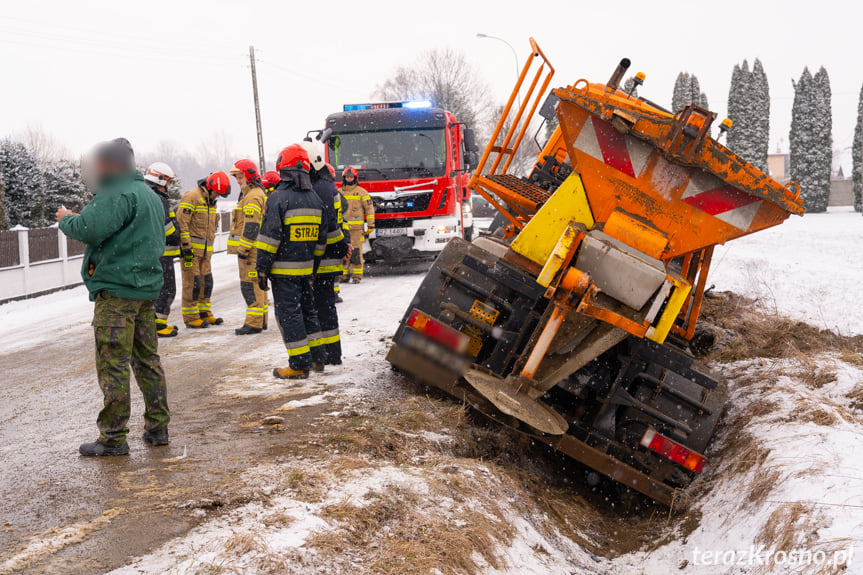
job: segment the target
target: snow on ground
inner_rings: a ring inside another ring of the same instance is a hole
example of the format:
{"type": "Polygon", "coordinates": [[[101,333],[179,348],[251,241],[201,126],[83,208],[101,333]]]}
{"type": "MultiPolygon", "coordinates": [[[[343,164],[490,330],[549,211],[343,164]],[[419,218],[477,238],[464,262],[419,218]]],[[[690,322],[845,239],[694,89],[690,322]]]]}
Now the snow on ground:
{"type": "Polygon", "coordinates": [[[780,226],[729,242],[716,248],[712,261],[708,285],[715,284],[718,291],[731,291],[751,297],[758,297],[767,308],[820,327],[846,335],[863,334],[863,306],[853,304],[863,300],[863,268],[857,255],[863,240],[863,217],[851,208],[832,208],[825,214],[810,214],[803,217],[792,216],[780,226]]]}
{"type": "MultiPolygon", "coordinates": [[[[673,572],[713,575],[771,573],[863,573],[863,418],[852,397],[861,390],[863,370],[828,352],[805,361],[757,359],[713,366],[728,379],[732,397],[727,418],[745,418],[745,428],[724,428],[709,456],[714,463],[697,489],[688,516],[698,518],[693,531],[671,518],[657,522],[657,543],[645,545],[642,550],[609,559],[596,557],[548,525],[548,518],[502,496],[493,504],[479,494],[496,492],[500,478],[463,459],[449,466],[474,489],[472,498],[440,494],[433,487],[445,479],[439,466],[383,466],[377,461],[349,470],[334,468],[331,460],[293,460],[248,469],[249,488],[266,495],[207,519],[199,527],[114,572],[121,575],[145,573],[195,573],[216,564],[234,572],[254,571],[265,560],[290,559],[291,568],[303,573],[303,563],[316,564],[316,551],[305,546],[311,537],[344,537],[346,520],[333,509],[368,507],[389,491],[420,501],[415,507],[445,517],[453,527],[478,517],[504,518],[513,536],[496,546],[497,567],[475,559],[483,573],[596,573],[657,575],[673,572]],[[297,470],[316,472],[315,497],[284,483],[297,470]],[[770,551],[791,548],[802,555],[776,555],[772,566],[761,565],[770,551]],[[808,375],[813,371],[831,374],[814,385],[808,375]]],[[[716,248],[709,285],[758,298],[767,309],[845,334],[863,334],[863,309],[853,304],[863,299],[863,284],[855,253],[863,238],[863,217],[848,210],[790,218],[784,225],[716,248]]],[[[343,287],[346,302],[340,306],[346,365],[328,371],[325,376],[286,386],[269,375],[272,367],[285,364],[286,355],[277,338],[268,338],[260,351],[260,369],[250,374],[246,365],[223,375],[214,387],[217,393],[239,396],[284,394],[283,417],[295,409],[326,402],[334,407],[323,419],[346,413],[357,399],[385,402],[390,391],[378,385],[388,368],[384,358],[389,341],[422,276],[369,277],[362,285],[343,287]]],[[[86,304],[82,288],[0,306],[0,344],[8,349],[31,347],[56,330],[88,330],[93,307],[86,304]]],[[[220,254],[213,258],[218,292],[234,274],[234,259],[220,254]]],[[[417,431],[431,443],[447,444],[452,438],[443,429],[417,431]]],[[[340,557],[341,567],[350,566],[350,558],[340,557]]]]}

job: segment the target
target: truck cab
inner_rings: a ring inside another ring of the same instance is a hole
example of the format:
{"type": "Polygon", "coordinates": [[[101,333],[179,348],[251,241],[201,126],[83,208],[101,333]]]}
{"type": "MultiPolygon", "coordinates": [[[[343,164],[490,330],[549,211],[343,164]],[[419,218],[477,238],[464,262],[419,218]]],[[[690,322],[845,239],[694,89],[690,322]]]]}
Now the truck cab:
{"type": "Polygon", "coordinates": [[[449,112],[426,101],[346,104],[342,112],[327,116],[325,129],[327,161],[335,168],[339,187],[342,171],[351,166],[359,172],[359,184],[371,194],[375,210],[376,230],[364,246],[367,260],[393,263],[412,258],[437,255],[453,238],[472,238],[473,224],[469,178],[470,160],[477,156],[471,132],[449,112]]]}

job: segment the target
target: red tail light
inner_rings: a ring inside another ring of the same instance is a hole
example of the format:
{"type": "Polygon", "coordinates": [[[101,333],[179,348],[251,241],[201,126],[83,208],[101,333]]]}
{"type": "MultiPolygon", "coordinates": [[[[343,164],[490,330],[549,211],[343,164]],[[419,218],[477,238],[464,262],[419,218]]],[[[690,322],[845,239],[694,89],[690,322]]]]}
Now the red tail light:
{"type": "Polygon", "coordinates": [[[406,323],[410,327],[443,345],[446,347],[459,353],[463,353],[466,349],[470,339],[465,335],[438,321],[417,309],[413,309],[410,314],[406,323]]]}
{"type": "Polygon", "coordinates": [[[696,473],[700,474],[707,460],[703,455],[682,446],[651,428],[648,428],[641,439],[641,445],[649,449],[670,460],[675,462],[696,473]]]}

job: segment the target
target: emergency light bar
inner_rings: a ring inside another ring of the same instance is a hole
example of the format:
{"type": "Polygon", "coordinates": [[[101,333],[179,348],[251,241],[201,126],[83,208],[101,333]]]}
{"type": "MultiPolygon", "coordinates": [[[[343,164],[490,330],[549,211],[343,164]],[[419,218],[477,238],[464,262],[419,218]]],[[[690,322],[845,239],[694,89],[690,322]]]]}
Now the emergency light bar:
{"type": "Polygon", "coordinates": [[[389,102],[354,104],[347,104],[343,106],[343,111],[377,110],[378,109],[395,109],[399,108],[414,109],[422,109],[432,107],[432,102],[428,100],[418,100],[416,101],[389,102]]]}

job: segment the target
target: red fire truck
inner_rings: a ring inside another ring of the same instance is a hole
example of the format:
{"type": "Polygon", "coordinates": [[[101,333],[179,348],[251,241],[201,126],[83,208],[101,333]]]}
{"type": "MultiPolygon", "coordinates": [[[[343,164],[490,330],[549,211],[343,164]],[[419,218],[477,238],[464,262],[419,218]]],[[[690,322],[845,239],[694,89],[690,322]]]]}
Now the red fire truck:
{"type": "Polygon", "coordinates": [[[477,151],[472,131],[449,112],[434,106],[428,100],[344,105],[343,111],[329,116],[319,138],[325,142],[327,160],[336,169],[338,181],[345,167],[351,166],[358,170],[361,185],[371,194],[375,209],[376,232],[372,234],[364,249],[368,261],[396,262],[415,257],[436,256],[453,237],[471,239],[473,227],[469,182],[471,165],[476,163],[477,151]]]}

